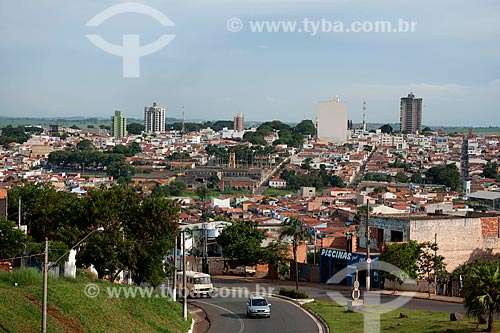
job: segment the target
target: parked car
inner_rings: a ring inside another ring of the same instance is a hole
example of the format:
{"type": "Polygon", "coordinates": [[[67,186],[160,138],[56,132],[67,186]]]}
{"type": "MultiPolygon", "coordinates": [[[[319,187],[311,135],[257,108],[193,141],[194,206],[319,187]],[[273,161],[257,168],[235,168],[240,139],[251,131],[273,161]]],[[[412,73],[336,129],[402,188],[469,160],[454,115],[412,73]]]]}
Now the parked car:
{"type": "Polygon", "coordinates": [[[255,275],[256,271],[255,269],[250,266],[236,266],[238,267],[230,268],[228,269],[227,274],[232,275],[251,276],[255,275]]]}
{"type": "Polygon", "coordinates": [[[247,308],[246,312],[248,317],[252,318],[253,317],[265,317],[270,318],[271,314],[271,310],[270,308],[271,304],[269,303],[268,302],[266,298],[259,296],[252,296],[248,298],[247,304],[247,308]]]}

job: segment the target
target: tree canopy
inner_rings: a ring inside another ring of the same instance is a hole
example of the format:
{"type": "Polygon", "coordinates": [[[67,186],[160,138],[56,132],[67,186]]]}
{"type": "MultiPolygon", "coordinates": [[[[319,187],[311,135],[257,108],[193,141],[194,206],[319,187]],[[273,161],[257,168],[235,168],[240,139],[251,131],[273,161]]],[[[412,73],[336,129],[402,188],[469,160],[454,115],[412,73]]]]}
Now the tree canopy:
{"type": "Polygon", "coordinates": [[[420,256],[420,246],[415,240],[403,243],[395,243],[387,245],[380,257],[380,261],[386,262],[393,265],[401,270],[400,272],[381,272],[381,276],[396,282],[400,282],[404,281],[406,277],[417,279],[418,275],[418,267],[417,263],[420,256]]]}
{"type": "Polygon", "coordinates": [[[29,183],[24,186],[14,186],[8,193],[9,204],[17,213],[18,197],[22,198],[24,224],[28,225],[28,235],[33,242],[32,250],[39,249],[46,236],[51,241],[51,251],[59,251],[54,246],[59,243],[66,249],[72,246],[89,233],[99,227],[104,227],[104,233],[96,233],[80,247],[77,257],[77,265],[87,267],[92,263],[100,276],[109,275],[112,280],[126,267],[133,272],[133,278],[136,283],[147,282],[155,286],[164,279],[163,257],[173,246],[174,239],[178,233],[176,221],[179,209],[172,201],[153,196],[143,196],[126,187],[114,186],[109,189],[89,189],[87,196],[80,198],[65,192],[56,191],[53,187],[42,183],[36,184],[29,183]]]}
{"type": "Polygon", "coordinates": [[[486,178],[491,178],[496,179],[498,176],[498,166],[497,162],[488,161],[486,165],[485,165],[483,169],[482,176],[486,178]]]}
{"type": "Polygon", "coordinates": [[[24,126],[19,126],[15,128],[11,125],[7,125],[7,126],[3,128],[0,137],[0,143],[3,147],[7,148],[10,143],[12,142],[23,143],[27,141],[30,137],[30,135],[26,133],[26,130],[24,126]]]}
{"type": "Polygon", "coordinates": [[[391,134],[393,131],[393,127],[388,124],[386,124],[382,126],[378,129],[380,129],[382,133],[389,134],[391,134]]]}
{"type": "Polygon", "coordinates": [[[500,265],[498,262],[488,263],[481,263],[477,262],[473,264],[472,263],[467,275],[464,278],[463,297],[464,295],[464,306],[468,314],[476,316],[484,315],[488,315],[488,332],[495,332],[494,325],[495,314],[500,313],[500,265]]]}
{"type": "Polygon", "coordinates": [[[143,124],[137,123],[129,123],[131,124],[127,124],[127,132],[130,134],[138,135],[145,131],[145,127],[143,124]]]}
{"type": "Polygon", "coordinates": [[[426,179],[428,179],[428,183],[439,184],[444,186],[449,187],[453,190],[457,190],[461,185],[461,178],[459,170],[455,164],[448,164],[445,166],[439,166],[431,167],[426,173],[426,179]]]}
{"type": "Polygon", "coordinates": [[[298,277],[298,264],[297,260],[298,256],[298,246],[302,243],[308,240],[310,241],[312,237],[310,232],[302,227],[302,224],[298,218],[292,217],[284,221],[280,234],[279,238],[282,239],[286,238],[291,239],[293,251],[293,257],[295,265],[295,278],[296,290],[300,289],[299,288],[298,277]]]}
{"type": "Polygon", "coordinates": [[[217,238],[217,243],[223,247],[223,254],[227,257],[236,259],[242,265],[247,265],[252,266],[263,261],[263,250],[260,243],[266,238],[264,232],[258,229],[258,223],[250,221],[236,221],[231,225],[226,227],[217,238]]]}

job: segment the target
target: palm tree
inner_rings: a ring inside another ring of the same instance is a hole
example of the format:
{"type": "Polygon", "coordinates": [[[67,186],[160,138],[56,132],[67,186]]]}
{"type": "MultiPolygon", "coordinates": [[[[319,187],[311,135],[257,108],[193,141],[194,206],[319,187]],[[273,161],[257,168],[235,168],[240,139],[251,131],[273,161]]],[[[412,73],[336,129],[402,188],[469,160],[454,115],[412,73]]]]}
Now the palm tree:
{"type": "Polygon", "coordinates": [[[300,221],[295,216],[284,221],[280,235],[280,239],[287,237],[292,238],[293,257],[295,264],[295,274],[296,290],[300,289],[299,288],[298,283],[298,270],[297,253],[298,247],[300,243],[311,239],[311,235],[309,231],[303,229],[300,221]]]}
{"type": "Polygon", "coordinates": [[[465,278],[464,293],[464,306],[468,315],[481,316],[479,315],[488,314],[488,332],[494,332],[494,313],[500,313],[500,267],[499,263],[491,263],[489,264],[480,264],[477,266],[471,268],[471,273],[465,278]]]}

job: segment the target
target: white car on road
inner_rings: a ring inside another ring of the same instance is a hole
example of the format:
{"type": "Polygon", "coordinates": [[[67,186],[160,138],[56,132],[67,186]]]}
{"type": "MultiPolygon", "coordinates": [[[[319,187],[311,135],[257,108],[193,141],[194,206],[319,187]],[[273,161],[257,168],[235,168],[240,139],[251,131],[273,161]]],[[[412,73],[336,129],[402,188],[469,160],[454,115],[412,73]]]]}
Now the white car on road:
{"type": "Polygon", "coordinates": [[[248,317],[252,318],[253,317],[265,317],[270,318],[271,314],[271,310],[270,308],[271,304],[269,303],[268,302],[266,298],[259,296],[252,296],[248,298],[247,304],[247,308],[246,312],[248,317]]]}

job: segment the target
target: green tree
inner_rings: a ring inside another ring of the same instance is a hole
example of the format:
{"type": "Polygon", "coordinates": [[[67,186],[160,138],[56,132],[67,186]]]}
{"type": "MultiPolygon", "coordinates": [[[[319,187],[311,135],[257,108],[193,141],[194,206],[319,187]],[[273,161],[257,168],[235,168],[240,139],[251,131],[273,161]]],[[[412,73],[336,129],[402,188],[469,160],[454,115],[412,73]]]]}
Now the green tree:
{"type": "Polygon", "coordinates": [[[438,249],[439,249],[437,244],[433,242],[425,242],[420,244],[420,254],[419,258],[417,262],[419,278],[426,280],[428,283],[428,288],[429,298],[431,293],[430,287],[431,281],[443,278],[447,276],[446,267],[443,256],[437,254],[438,249]]]}
{"type": "Polygon", "coordinates": [[[137,123],[129,123],[131,124],[127,124],[127,132],[130,134],[138,135],[142,133],[145,129],[145,127],[143,124],[137,123]]]}
{"type": "Polygon", "coordinates": [[[296,290],[300,289],[299,288],[298,273],[298,264],[297,259],[298,255],[297,253],[299,244],[311,239],[311,235],[309,231],[302,228],[300,220],[296,217],[292,217],[284,221],[282,227],[279,238],[282,239],[286,238],[290,238],[292,243],[293,253],[293,258],[295,265],[295,278],[296,290]]]}
{"type": "Polygon", "coordinates": [[[23,143],[27,141],[30,137],[30,135],[25,132],[25,128],[23,126],[19,126],[15,128],[10,125],[8,125],[2,129],[2,133],[0,136],[0,145],[1,145],[7,148],[10,143],[12,142],[23,143]]]}
{"type": "Polygon", "coordinates": [[[305,136],[310,136],[312,137],[316,135],[316,128],[312,120],[305,119],[302,121],[293,128],[294,132],[298,133],[305,136]]]}
{"type": "Polygon", "coordinates": [[[84,151],[90,151],[95,150],[95,147],[91,141],[87,139],[81,140],[83,141],[78,142],[76,146],[77,150],[84,151]]]}
{"type": "Polygon", "coordinates": [[[500,313],[500,264],[496,261],[495,263],[485,264],[479,264],[471,267],[469,275],[465,276],[464,281],[463,293],[464,297],[464,307],[469,315],[479,316],[484,314],[488,315],[488,323],[487,332],[494,332],[494,315],[500,313]]]}
{"type": "Polygon", "coordinates": [[[243,140],[252,143],[252,144],[266,146],[267,144],[262,133],[252,132],[245,132],[245,133],[243,136],[243,140]]]}
{"type": "Polygon", "coordinates": [[[169,184],[169,189],[170,195],[177,196],[179,196],[186,190],[187,186],[185,182],[179,181],[174,181],[169,184]]]}
{"type": "Polygon", "coordinates": [[[408,181],[408,177],[406,175],[404,171],[398,171],[395,177],[395,182],[402,183],[406,183],[408,181]]]}
{"type": "Polygon", "coordinates": [[[288,244],[280,240],[272,241],[263,251],[263,262],[273,266],[277,268],[277,272],[279,276],[283,276],[287,272],[289,271],[289,257],[288,244]]]}
{"type": "Polygon", "coordinates": [[[14,227],[16,226],[15,222],[10,221],[5,218],[0,218],[0,244],[2,244],[0,248],[0,260],[13,257],[21,253],[23,249],[24,242],[26,241],[26,237],[23,231],[14,227]]]}
{"type": "Polygon", "coordinates": [[[445,166],[441,166],[431,167],[426,173],[426,177],[430,183],[443,185],[449,187],[453,190],[457,190],[461,184],[461,177],[459,172],[455,164],[448,164],[445,166]]]}
{"type": "Polygon", "coordinates": [[[386,124],[382,126],[378,129],[380,129],[382,133],[389,134],[391,134],[393,131],[393,127],[388,124],[386,124]]]}
{"type": "Polygon", "coordinates": [[[495,162],[488,161],[486,165],[485,165],[483,169],[482,176],[486,178],[491,178],[496,179],[498,176],[498,164],[495,162]]]}
{"type": "Polygon", "coordinates": [[[123,161],[114,161],[109,164],[107,168],[107,172],[106,172],[108,176],[111,176],[119,182],[121,181],[126,183],[130,182],[132,176],[134,172],[133,168],[130,164],[123,161]]]}
{"type": "Polygon", "coordinates": [[[211,176],[210,176],[208,180],[208,188],[213,189],[217,189],[219,185],[220,181],[219,177],[215,174],[211,176]]]}
{"type": "Polygon", "coordinates": [[[261,243],[266,237],[264,232],[258,229],[258,223],[250,221],[236,221],[231,225],[226,227],[217,238],[217,243],[223,247],[223,252],[226,257],[228,257],[237,259],[240,264],[252,266],[262,261],[263,253],[261,243]]]}
{"type": "Polygon", "coordinates": [[[400,269],[392,272],[380,272],[382,277],[395,282],[394,287],[396,290],[396,282],[402,283],[407,277],[414,279],[418,278],[418,267],[417,262],[420,257],[420,246],[415,240],[403,243],[398,243],[390,244],[385,247],[384,251],[380,256],[380,261],[386,262],[400,269]]]}
{"type": "Polygon", "coordinates": [[[199,186],[196,190],[196,194],[199,196],[202,201],[205,201],[207,198],[210,192],[208,188],[205,186],[199,186]]]}
{"type": "MultiPolygon", "coordinates": [[[[212,126],[208,126],[206,127],[210,127],[215,131],[220,131],[224,128],[232,128],[233,126],[233,121],[231,120],[219,120],[217,121],[210,125],[212,126]]],[[[208,123],[207,125],[209,125],[208,123]]]]}
{"type": "Polygon", "coordinates": [[[418,184],[422,184],[423,182],[423,178],[421,174],[417,173],[413,173],[411,176],[410,182],[411,181],[413,183],[418,184]]]}

